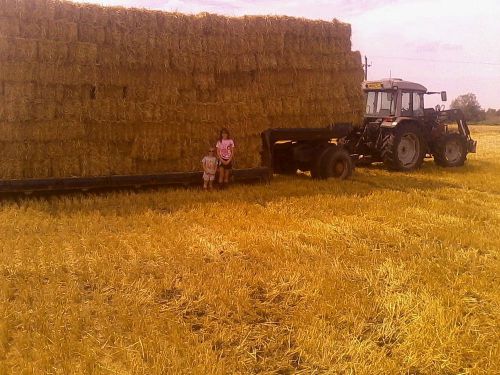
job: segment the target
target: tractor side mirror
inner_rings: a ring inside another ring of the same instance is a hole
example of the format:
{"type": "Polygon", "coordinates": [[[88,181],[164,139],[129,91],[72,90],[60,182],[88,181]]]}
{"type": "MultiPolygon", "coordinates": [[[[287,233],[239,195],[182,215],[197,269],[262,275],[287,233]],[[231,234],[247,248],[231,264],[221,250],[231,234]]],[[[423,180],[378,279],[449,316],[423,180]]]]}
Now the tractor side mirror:
{"type": "Polygon", "coordinates": [[[446,91],[442,91],[441,94],[441,100],[444,102],[448,101],[447,100],[447,93],[446,91]]]}

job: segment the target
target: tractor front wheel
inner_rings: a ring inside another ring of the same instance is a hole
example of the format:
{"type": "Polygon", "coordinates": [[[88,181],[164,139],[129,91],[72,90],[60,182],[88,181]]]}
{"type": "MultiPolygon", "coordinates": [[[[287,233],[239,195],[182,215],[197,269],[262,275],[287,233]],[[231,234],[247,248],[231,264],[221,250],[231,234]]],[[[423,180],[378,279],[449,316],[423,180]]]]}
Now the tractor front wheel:
{"type": "Polygon", "coordinates": [[[455,167],[464,165],[467,153],[467,146],[465,138],[461,135],[456,133],[447,134],[438,139],[434,147],[433,154],[435,163],[440,166],[445,167],[455,167]]]}
{"type": "Polygon", "coordinates": [[[384,135],[381,152],[384,163],[389,169],[403,171],[407,171],[417,169],[422,165],[425,155],[425,149],[424,140],[418,127],[412,123],[406,123],[388,132],[384,135]]]}

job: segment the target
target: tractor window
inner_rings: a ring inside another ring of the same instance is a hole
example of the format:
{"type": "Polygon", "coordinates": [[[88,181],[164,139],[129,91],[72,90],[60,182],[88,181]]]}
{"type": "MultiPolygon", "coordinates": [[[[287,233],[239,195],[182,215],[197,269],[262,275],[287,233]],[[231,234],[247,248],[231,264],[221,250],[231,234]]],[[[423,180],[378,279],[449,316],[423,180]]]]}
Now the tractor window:
{"type": "Polygon", "coordinates": [[[415,92],[413,94],[413,115],[416,116],[423,116],[424,114],[423,94],[415,92]]]}
{"type": "Polygon", "coordinates": [[[365,112],[367,115],[374,116],[386,116],[394,114],[394,106],[393,91],[369,91],[365,93],[366,103],[365,112]]]}
{"type": "Polygon", "coordinates": [[[411,94],[408,92],[402,92],[401,99],[401,116],[412,116],[411,99],[411,94]]]}
{"type": "Polygon", "coordinates": [[[391,115],[393,112],[392,104],[393,102],[393,96],[392,92],[379,92],[378,95],[378,99],[377,112],[381,115],[391,115]]]}
{"type": "Polygon", "coordinates": [[[366,106],[365,113],[368,114],[372,114],[376,113],[376,108],[377,92],[373,91],[371,91],[366,93],[366,106]]]}

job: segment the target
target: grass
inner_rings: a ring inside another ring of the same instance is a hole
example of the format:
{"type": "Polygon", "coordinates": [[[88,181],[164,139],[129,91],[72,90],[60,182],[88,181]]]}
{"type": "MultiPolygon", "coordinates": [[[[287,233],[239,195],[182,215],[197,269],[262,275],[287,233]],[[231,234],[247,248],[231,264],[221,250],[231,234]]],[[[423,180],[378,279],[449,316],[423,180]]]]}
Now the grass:
{"type": "Polygon", "coordinates": [[[500,129],[476,126],[472,131],[478,142],[478,154],[470,156],[464,168],[442,169],[428,161],[421,170],[410,174],[390,173],[379,167],[358,169],[350,181],[313,181],[305,177],[278,177],[270,185],[234,186],[228,191],[205,194],[201,191],[164,189],[156,191],[69,195],[1,200],[0,205],[0,374],[233,374],[242,373],[291,374],[353,373],[360,374],[492,374],[500,368],[499,332],[500,166],[500,129]]]}
{"type": "Polygon", "coordinates": [[[487,119],[480,122],[478,123],[481,125],[500,125],[500,115],[497,115],[493,116],[488,116],[487,119]]]}

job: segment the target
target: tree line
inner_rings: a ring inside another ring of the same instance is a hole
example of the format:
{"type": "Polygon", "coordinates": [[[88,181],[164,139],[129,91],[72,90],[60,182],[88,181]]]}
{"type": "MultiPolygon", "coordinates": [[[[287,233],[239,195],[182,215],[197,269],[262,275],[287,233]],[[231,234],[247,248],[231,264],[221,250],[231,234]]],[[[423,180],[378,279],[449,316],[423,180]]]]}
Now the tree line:
{"type": "Polygon", "coordinates": [[[461,109],[464,114],[467,121],[489,121],[489,120],[497,122],[500,124],[500,109],[489,108],[486,110],[482,108],[475,94],[471,93],[466,93],[468,94],[461,95],[452,101],[450,107],[453,109],[461,109]]]}

